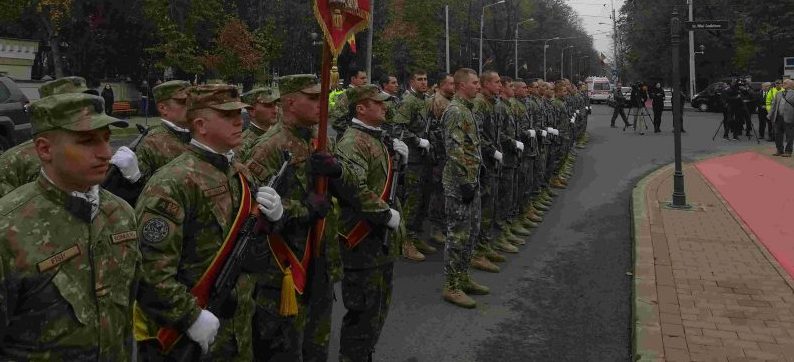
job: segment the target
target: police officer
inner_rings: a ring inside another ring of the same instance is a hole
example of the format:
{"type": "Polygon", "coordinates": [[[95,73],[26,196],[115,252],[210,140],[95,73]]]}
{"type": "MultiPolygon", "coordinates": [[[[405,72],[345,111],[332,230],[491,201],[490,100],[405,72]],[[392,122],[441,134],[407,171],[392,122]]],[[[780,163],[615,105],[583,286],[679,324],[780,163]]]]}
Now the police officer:
{"type": "Polygon", "coordinates": [[[489,294],[490,289],[473,281],[469,274],[469,267],[474,247],[480,238],[481,217],[480,170],[482,160],[479,127],[472,111],[474,107],[472,100],[477,96],[480,86],[476,71],[464,67],[455,73],[456,94],[442,118],[445,130],[444,136],[447,158],[443,173],[443,180],[447,221],[447,241],[444,254],[444,284],[442,294],[443,299],[462,308],[476,308],[476,302],[468,294],[479,295],[489,294]]]}
{"type": "Polygon", "coordinates": [[[217,315],[201,306],[190,292],[211,264],[226,238],[239,226],[240,218],[235,216],[247,214],[244,199],[254,197],[264,217],[272,223],[280,220],[285,211],[277,192],[269,187],[251,187],[253,179],[246,168],[236,160],[233,149],[242,141],[242,122],[240,110],[248,105],[241,102],[236,88],[230,85],[214,84],[193,87],[187,90],[186,110],[187,125],[193,137],[186,151],[161,168],[149,179],[136,206],[143,259],[142,277],[138,294],[138,310],[136,314],[136,335],[142,360],[159,360],[164,358],[155,337],[160,326],[174,328],[199,345],[204,354],[201,359],[249,361],[253,359],[251,340],[251,320],[253,316],[253,283],[247,274],[241,275],[224,315],[217,315]]]}
{"type": "Polygon", "coordinates": [[[392,234],[402,225],[397,199],[390,206],[388,198],[394,181],[394,170],[408,162],[408,145],[397,139],[391,139],[380,127],[385,120],[386,107],[384,102],[391,97],[373,85],[365,85],[349,92],[349,101],[357,114],[336,147],[336,154],[340,161],[351,170],[357,187],[340,198],[341,207],[342,253],[344,269],[342,284],[342,298],[347,311],[342,321],[339,361],[363,361],[372,360],[372,355],[388,313],[392,294],[394,261],[399,253],[399,240],[389,240],[400,236],[392,234]],[[371,229],[367,232],[356,232],[365,224],[371,229]],[[389,155],[391,148],[399,156],[395,157],[389,155]]]}
{"type": "Polygon", "coordinates": [[[0,200],[0,253],[0,360],[77,360],[128,361],[132,358],[132,296],[138,274],[140,258],[134,211],[126,202],[99,187],[108,169],[111,153],[109,125],[126,127],[128,123],[104,114],[103,98],[86,94],[61,94],[47,97],[33,103],[30,110],[34,136],[33,145],[41,165],[38,177],[0,200]]]}
{"type": "Polygon", "coordinates": [[[186,119],[186,92],[191,83],[185,81],[173,80],[154,86],[153,91],[158,111],[161,116],[161,123],[149,129],[135,150],[123,146],[118,149],[110,162],[118,167],[119,173],[110,173],[102,186],[134,205],[147,181],[157,170],[186,151],[191,138],[186,119]]]}
{"type": "MultiPolygon", "coordinates": [[[[28,140],[0,154],[0,171],[0,197],[4,196],[20,186],[33,181],[38,177],[41,166],[35,147],[33,140],[28,140]]],[[[79,93],[86,93],[90,90],[86,87],[86,82],[84,78],[80,77],[65,77],[45,83],[38,89],[42,99],[56,94],[79,93]]]]}

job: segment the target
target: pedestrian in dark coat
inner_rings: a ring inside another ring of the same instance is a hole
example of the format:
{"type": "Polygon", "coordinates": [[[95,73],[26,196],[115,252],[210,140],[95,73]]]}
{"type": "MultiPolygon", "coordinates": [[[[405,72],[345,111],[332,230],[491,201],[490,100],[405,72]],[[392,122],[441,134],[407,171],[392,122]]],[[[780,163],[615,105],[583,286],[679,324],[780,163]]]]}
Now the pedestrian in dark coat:
{"type": "Polygon", "coordinates": [[[661,132],[660,126],[661,126],[662,115],[664,108],[664,104],[665,94],[660,83],[657,82],[650,90],[650,96],[652,100],[654,117],[653,121],[654,129],[654,133],[658,133],[661,132]]]}
{"type": "Polygon", "coordinates": [[[101,97],[104,99],[105,105],[105,110],[106,114],[111,115],[113,107],[114,99],[114,94],[113,90],[110,85],[111,84],[106,84],[104,88],[101,93],[101,97]]]}

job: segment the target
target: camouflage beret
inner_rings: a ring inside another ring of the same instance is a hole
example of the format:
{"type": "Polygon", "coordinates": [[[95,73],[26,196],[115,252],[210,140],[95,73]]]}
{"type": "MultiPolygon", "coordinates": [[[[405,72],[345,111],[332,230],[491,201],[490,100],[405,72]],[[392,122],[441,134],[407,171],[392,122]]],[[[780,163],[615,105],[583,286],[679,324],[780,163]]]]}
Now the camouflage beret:
{"type": "Polygon", "coordinates": [[[190,83],[186,81],[180,80],[172,80],[160,84],[156,86],[152,89],[153,94],[156,102],[160,102],[164,101],[168,99],[174,99],[183,100],[187,98],[187,96],[185,92],[190,85],[190,83]]]}
{"type": "Polygon", "coordinates": [[[320,94],[320,80],[316,75],[310,74],[298,74],[296,75],[289,75],[278,78],[279,89],[282,96],[297,92],[301,92],[307,94],[320,94]]]}
{"type": "Polygon", "coordinates": [[[186,103],[188,111],[205,108],[209,108],[221,111],[238,110],[244,108],[251,108],[248,104],[241,102],[238,90],[235,86],[223,84],[214,84],[210,85],[203,85],[191,87],[187,91],[187,101],[186,103]]]}
{"type": "Polygon", "coordinates": [[[347,96],[350,104],[353,105],[357,103],[366,99],[370,99],[375,101],[382,102],[390,99],[391,96],[383,92],[375,85],[372,84],[362,85],[363,86],[349,88],[347,92],[347,96]]]}
{"type": "Polygon", "coordinates": [[[42,98],[57,94],[80,93],[87,91],[86,81],[83,77],[71,76],[57,79],[43,84],[39,89],[40,97],[42,98]]]}
{"type": "Polygon", "coordinates": [[[70,94],[58,94],[43,98],[31,104],[30,108],[31,122],[34,134],[57,129],[63,129],[73,131],[88,131],[102,128],[111,125],[119,127],[128,127],[128,122],[104,114],[104,101],[101,97],[82,93],[72,93],[70,94]]]}
{"type": "Polygon", "coordinates": [[[272,88],[268,87],[262,87],[260,88],[256,88],[248,92],[244,93],[241,97],[243,101],[248,104],[254,105],[256,103],[273,103],[279,100],[280,96],[278,91],[272,88]]]}

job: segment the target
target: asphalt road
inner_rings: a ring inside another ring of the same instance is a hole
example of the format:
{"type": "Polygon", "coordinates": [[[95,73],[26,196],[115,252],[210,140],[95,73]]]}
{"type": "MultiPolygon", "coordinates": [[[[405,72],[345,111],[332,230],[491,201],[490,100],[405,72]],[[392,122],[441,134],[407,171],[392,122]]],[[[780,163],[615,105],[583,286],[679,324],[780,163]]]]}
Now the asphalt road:
{"type": "MultiPolygon", "coordinates": [[[[490,287],[492,292],[490,296],[477,297],[478,309],[466,310],[452,306],[441,299],[441,253],[433,254],[423,263],[397,262],[393,304],[374,356],[376,361],[629,361],[631,353],[631,276],[632,262],[629,203],[632,187],[646,174],[673,161],[672,115],[669,111],[664,113],[662,133],[641,135],[608,126],[612,108],[597,104],[589,121],[590,144],[580,154],[568,189],[563,191],[520,253],[501,264],[502,272],[498,274],[473,271],[474,279],[490,287]]],[[[683,154],[685,161],[711,154],[755,146],[755,142],[710,140],[722,114],[687,111],[684,116],[683,154]]],[[[344,310],[337,285],[331,352],[331,360],[337,360],[339,326],[344,310]]]]}

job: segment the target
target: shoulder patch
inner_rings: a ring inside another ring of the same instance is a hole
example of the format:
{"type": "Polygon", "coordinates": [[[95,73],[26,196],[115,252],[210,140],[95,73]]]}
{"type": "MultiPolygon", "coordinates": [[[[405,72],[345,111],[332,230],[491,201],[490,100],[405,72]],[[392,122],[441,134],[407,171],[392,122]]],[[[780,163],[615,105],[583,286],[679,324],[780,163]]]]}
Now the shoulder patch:
{"type": "Polygon", "coordinates": [[[142,241],[148,244],[158,243],[164,240],[170,231],[170,227],[169,223],[165,220],[161,218],[152,218],[145,223],[142,227],[142,241]]]}
{"type": "Polygon", "coordinates": [[[70,260],[75,257],[81,255],[81,251],[79,246],[75,244],[71,247],[51,256],[48,258],[38,263],[37,266],[38,270],[42,273],[54,268],[63,263],[70,260]]]}
{"type": "Polygon", "coordinates": [[[214,197],[225,193],[229,190],[228,189],[226,185],[222,185],[217,187],[204,190],[203,191],[204,196],[209,197],[214,197]]]}
{"type": "Polygon", "coordinates": [[[113,244],[117,244],[128,241],[137,239],[137,231],[132,230],[134,231],[130,231],[114,234],[111,236],[111,240],[113,244]]]}
{"type": "Polygon", "coordinates": [[[179,205],[169,200],[165,199],[159,199],[154,209],[164,215],[169,217],[174,220],[178,220],[179,218],[180,209],[181,209],[179,205]]]}

